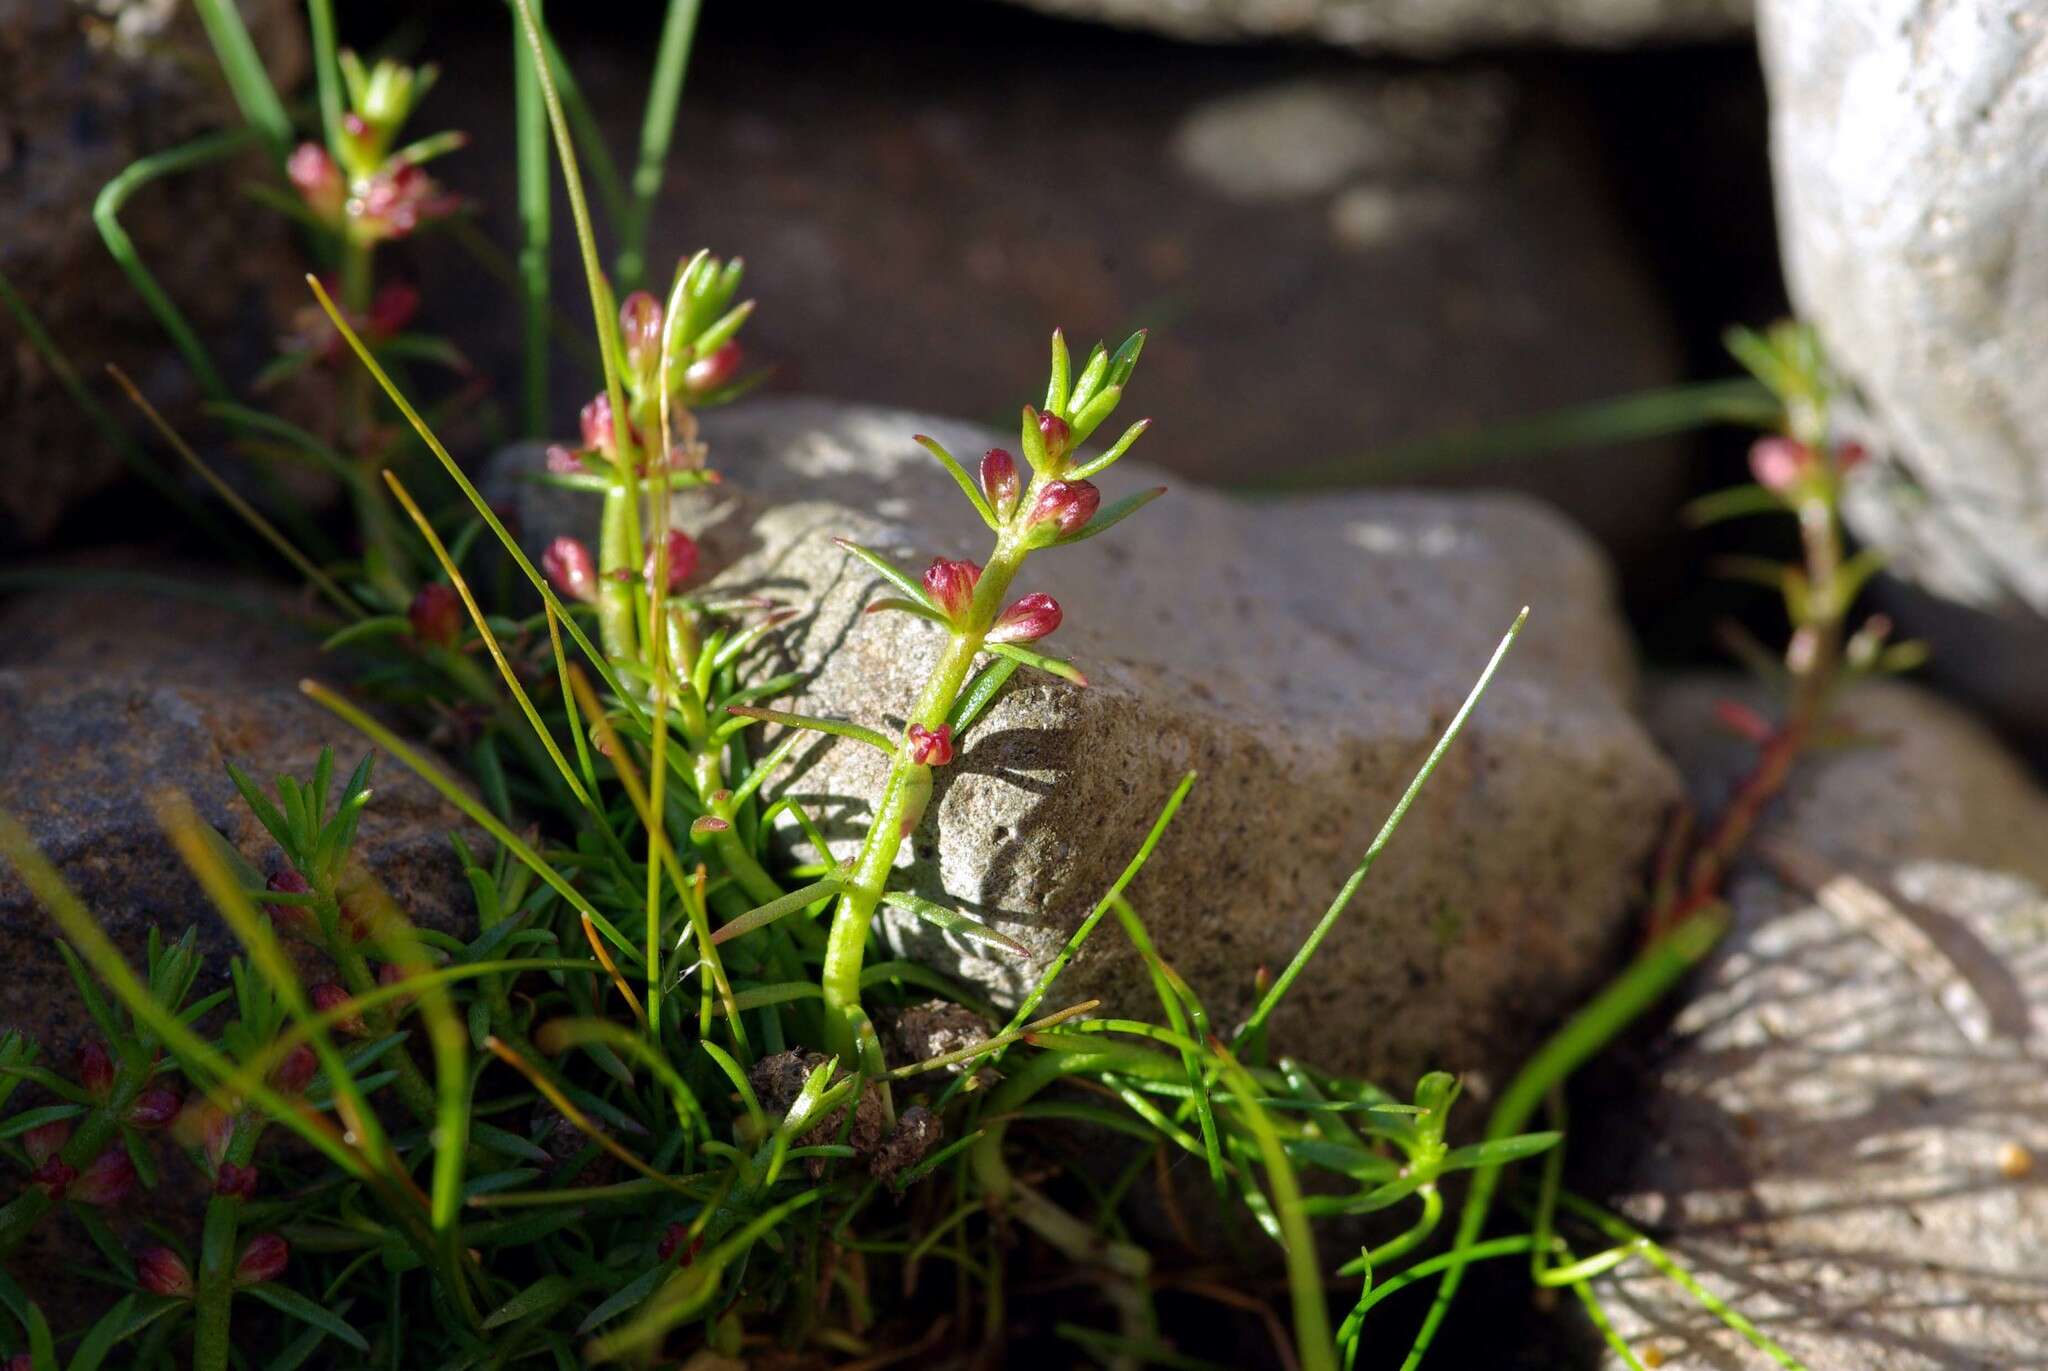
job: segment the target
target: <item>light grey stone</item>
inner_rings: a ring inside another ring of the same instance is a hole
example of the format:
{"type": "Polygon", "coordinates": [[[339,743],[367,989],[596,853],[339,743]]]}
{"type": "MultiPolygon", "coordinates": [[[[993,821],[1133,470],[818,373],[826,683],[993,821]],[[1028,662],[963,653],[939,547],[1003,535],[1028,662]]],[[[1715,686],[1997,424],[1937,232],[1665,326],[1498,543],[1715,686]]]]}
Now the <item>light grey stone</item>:
{"type": "Polygon", "coordinates": [[[1742,31],[1750,21],[1753,0],[1025,0],[1039,10],[1205,41],[1308,39],[1341,46],[1424,55],[1524,43],[1611,48],[1650,42],[1727,36],[1742,31]]]}
{"type": "MultiPolygon", "coordinates": [[[[1921,1371],[2038,1366],[2048,1349],[2048,1187],[2048,1075],[2040,1056],[2048,1015],[2048,801],[1980,727],[1921,689],[1884,684],[1852,692],[1842,713],[1872,743],[1810,759],[1764,824],[1757,852],[1731,885],[1735,922],[1652,1057],[1648,1087],[1585,1128],[1619,1159],[1600,1172],[1630,1214],[1811,1371],[1921,1371]]],[[[1667,1367],[1748,1368],[1772,1364],[1640,1262],[1602,1285],[1618,1328],[1639,1352],[1655,1346],[1667,1367]]],[[[1680,759],[1702,806],[1716,804],[1745,762],[1741,744],[1714,742],[1713,701],[1732,690],[1719,679],[1688,679],[1654,693],[1651,724],[1680,759]]]]}
{"type": "MultiPolygon", "coordinates": [[[[1772,104],[1772,148],[1785,264],[1794,302],[1819,329],[1836,364],[1861,393],[1861,425],[1886,460],[1852,487],[1847,514],[1860,536],[1889,552],[1895,573],[1932,596],[2011,621],[2015,643],[2048,642],[2048,269],[2048,10],[2034,0],[1768,0],[1758,20],[1772,104]]],[[[1908,628],[1963,647],[1981,628],[1966,611],[1945,615],[1906,596],[1908,628]]],[[[2036,693],[2004,681],[1977,687],[2009,718],[2022,718],[2048,738],[2036,693]]]]}
{"type": "MultiPolygon", "coordinates": [[[[1603,560],[1562,520],[1520,496],[1372,494],[1254,504],[1183,485],[1106,536],[1033,557],[1017,587],[1056,594],[1068,621],[1044,647],[1075,659],[1093,683],[1084,691],[1026,668],[944,772],[904,882],[996,925],[1030,948],[1020,962],[900,921],[888,933],[909,954],[948,968],[1006,1004],[1028,987],[1129,859],[1183,771],[1202,779],[1131,895],[1165,951],[1227,1029],[1248,1007],[1255,967],[1281,968],[1313,925],[1523,604],[1535,607],[1530,625],[1483,705],[1277,1022],[1282,1042],[1332,1065],[1407,1080],[1428,1067],[1499,1069],[1610,966],[1675,779],[1630,712],[1634,673],[1603,560]]],[[[902,615],[864,615],[879,579],[829,541],[845,534],[919,570],[931,556],[984,554],[988,534],[911,434],[928,431],[970,462],[998,438],[959,422],[812,399],[747,404],[704,421],[725,486],[677,500],[677,523],[700,533],[715,586],[813,606],[789,644],[813,679],[790,707],[895,729],[935,656],[936,629],[902,615]]],[[[851,743],[825,746],[788,785],[849,854],[884,773],[880,755],[851,743]]],[[[1114,921],[1102,926],[1063,976],[1056,1002],[1101,996],[1110,1010],[1153,1012],[1148,978],[1114,921]]],[[[593,504],[520,483],[528,541],[591,527],[593,504]]],[[[1158,471],[1126,460],[1104,478],[1110,496],[1157,483],[1158,471]]],[[[497,480],[538,461],[530,448],[499,459],[497,480]]]]}

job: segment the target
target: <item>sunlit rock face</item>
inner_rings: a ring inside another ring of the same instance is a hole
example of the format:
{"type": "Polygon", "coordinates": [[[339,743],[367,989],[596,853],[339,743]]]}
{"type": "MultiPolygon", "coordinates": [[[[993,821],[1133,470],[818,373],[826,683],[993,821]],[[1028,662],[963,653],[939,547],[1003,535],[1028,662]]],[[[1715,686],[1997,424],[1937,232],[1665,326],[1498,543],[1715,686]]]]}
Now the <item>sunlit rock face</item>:
{"type": "MultiPolygon", "coordinates": [[[[2048,1028],[2048,800],[1982,728],[1922,690],[1895,685],[1851,691],[1839,712],[1863,744],[1811,757],[1767,819],[1730,892],[1735,924],[1647,1061],[1648,1081],[1576,1122],[1595,1148],[1586,1176],[1810,1371],[1904,1371],[2026,1365],[2040,1356],[2048,1314],[2040,1261],[2048,1246],[2048,1079],[2038,1055],[2048,1028]]],[[[1646,1265],[1636,1262],[1599,1285],[1611,1317],[1639,1354],[1655,1348],[1669,1365],[1764,1366],[1762,1354],[1646,1265]]],[[[1762,702],[1740,682],[1692,678],[1652,692],[1651,722],[1681,762],[1702,808],[1718,804],[1745,766],[1744,747],[1713,727],[1714,702],[1731,694],[1762,702]]]]}
{"type": "MultiPolygon", "coordinates": [[[[1029,949],[1017,959],[899,920],[885,929],[894,945],[1008,1004],[1027,990],[1124,867],[1184,772],[1201,778],[1131,895],[1162,949],[1226,1030],[1247,1010],[1257,968],[1282,968],[1327,906],[1524,603],[1530,624],[1480,709],[1276,1022],[1281,1046],[1404,1083],[1428,1067],[1502,1069],[1610,967],[1677,782],[1631,712],[1635,676],[1604,561],[1565,521],[1523,497],[1384,493],[1253,503],[1178,484],[1164,498],[1100,538],[1033,556],[1015,588],[1056,595],[1066,622],[1038,648],[1072,658],[1089,678],[1085,690],[1025,668],[965,740],[905,858],[904,885],[991,923],[1029,949]]],[[[724,486],[677,499],[676,521],[699,535],[717,590],[779,597],[811,611],[785,634],[786,649],[812,678],[790,707],[896,730],[939,649],[938,629],[908,616],[861,612],[887,591],[830,539],[849,536],[918,571],[933,557],[985,556],[989,534],[912,434],[931,433],[970,463],[1002,437],[955,420],[813,400],[749,403],[704,421],[724,486]]],[[[885,773],[882,756],[856,743],[814,747],[781,786],[816,815],[840,856],[851,854],[885,773]]],[[[1102,997],[1106,1011],[1152,1012],[1150,979],[1114,920],[1100,928],[1061,978],[1055,1002],[1102,997]]],[[[536,546],[565,530],[589,534],[594,504],[516,481],[540,456],[515,449],[498,459],[495,480],[522,490],[525,536],[536,546]]],[[[1107,500],[1170,480],[1133,459],[1099,477],[1107,500]]]]}

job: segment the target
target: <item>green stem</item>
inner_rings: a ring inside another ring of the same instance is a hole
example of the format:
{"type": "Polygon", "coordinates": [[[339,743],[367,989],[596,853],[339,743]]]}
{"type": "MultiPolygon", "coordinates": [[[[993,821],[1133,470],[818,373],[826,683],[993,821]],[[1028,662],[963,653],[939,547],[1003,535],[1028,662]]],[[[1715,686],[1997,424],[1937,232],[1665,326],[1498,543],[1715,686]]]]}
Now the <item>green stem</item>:
{"type": "Polygon", "coordinates": [[[620,579],[612,573],[619,571],[637,572],[638,560],[634,554],[633,520],[638,482],[628,476],[606,492],[603,501],[598,560],[599,575],[598,604],[600,637],[607,654],[616,660],[635,661],[640,657],[638,625],[632,582],[620,579]]]}
{"type": "MultiPolygon", "coordinates": [[[[848,1013],[860,1005],[860,974],[872,918],[904,840],[917,825],[930,792],[930,768],[912,761],[909,748],[899,746],[876,813],[853,867],[848,888],[835,910],[822,975],[829,1050],[849,1060],[856,1044],[848,1013]]],[[[944,725],[1029,549],[1006,529],[978,581],[963,626],[953,629],[946,647],[912,709],[908,722],[933,731],[944,725]]],[[[1021,504],[1029,509],[1040,484],[1036,478],[1021,504]]]]}
{"type": "MultiPolygon", "coordinates": [[[[206,1210],[195,1289],[194,1371],[224,1371],[229,1366],[231,1311],[242,1199],[237,1196],[216,1193],[209,1202],[206,1210]]],[[[244,1168],[251,1163],[261,1126],[245,1119],[235,1126],[224,1161],[244,1168]]]]}

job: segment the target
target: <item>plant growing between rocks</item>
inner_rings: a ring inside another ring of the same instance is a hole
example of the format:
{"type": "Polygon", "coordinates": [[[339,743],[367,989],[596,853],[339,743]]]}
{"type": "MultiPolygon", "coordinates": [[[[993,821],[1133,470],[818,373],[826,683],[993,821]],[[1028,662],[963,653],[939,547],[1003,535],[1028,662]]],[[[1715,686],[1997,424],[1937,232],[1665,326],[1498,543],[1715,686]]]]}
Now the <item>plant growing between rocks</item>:
{"type": "MultiPolygon", "coordinates": [[[[166,835],[244,945],[226,989],[199,996],[193,937],[151,944],[138,974],[12,822],[0,818],[0,850],[49,910],[99,1039],[60,1071],[20,1036],[0,1041],[0,1108],[23,1086],[37,1102],[0,1122],[19,1192],[0,1209],[0,1252],[46,1223],[82,1229],[116,1298],[97,1324],[57,1332],[14,1280],[0,1280],[11,1367],[510,1364],[883,1365],[900,1356],[995,1354],[1024,1273],[1054,1261],[1095,1286],[1057,1332],[1104,1365],[1203,1365],[1160,1322],[1160,1292],[1261,1305],[1172,1271],[1131,1228],[1127,1199],[1154,1171],[1182,1164],[1283,1253],[1291,1331],[1268,1309],[1279,1365],[1391,1365],[1373,1308],[1416,1282],[1443,1277],[1406,1364],[1420,1362],[1470,1262],[1526,1254],[1535,1286],[1571,1288],[1604,1327],[1589,1279],[1639,1255],[1688,1280],[1651,1241],[1559,1187],[1559,1133],[1529,1127],[1568,1074],[1652,1003],[1712,941],[1725,864],[1798,751],[1826,734],[1825,704],[1843,674],[1907,665],[1878,630],[1842,631],[1864,564],[1840,556],[1820,362],[1804,334],[1744,340],[1738,352],[1786,402],[1790,433],[1758,446],[1759,485],[1703,512],[1793,508],[1807,533],[1807,567],[1777,574],[1795,623],[1785,720],[1758,725],[1761,778],[1660,892],[1640,959],[1537,1052],[1471,1143],[1451,1136],[1457,1079],[1433,1072],[1399,1095],[1273,1051],[1266,1025],[1336,923],[1512,646],[1517,620],[1325,916],[1240,1025],[1217,1022],[1152,940],[1128,892],[1196,777],[1159,801],[1152,831],[1040,981],[1007,1016],[887,949],[873,925],[883,905],[999,948],[1003,934],[890,883],[946,769],[1020,669],[1086,688],[1075,667],[1040,650],[1063,611],[1028,582],[1030,557],[1110,530],[1162,491],[1104,500],[1096,484],[1148,429],[1143,419],[1088,453],[1134,378],[1145,335],[1074,361],[1056,332],[1043,400],[1023,408],[1017,447],[966,461],[921,438],[993,535],[985,562],[938,558],[918,575],[850,543],[847,556],[881,582],[873,609],[930,621],[935,651],[925,685],[902,722],[819,719],[774,707],[802,679],[777,667],[776,630],[806,608],[723,595],[671,518],[673,494],[718,481],[694,411],[742,396],[740,261],[689,257],[659,297],[639,284],[650,189],[606,193],[627,240],[607,277],[584,190],[573,88],[533,6],[517,3],[529,427],[540,432],[556,325],[545,291],[547,137],[566,182],[590,297],[601,385],[540,478],[602,502],[598,546],[558,539],[535,566],[408,396],[404,362],[454,358],[407,335],[372,274],[378,247],[453,209],[418,167],[456,139],[395,145],[430,76],[337,53],[326,0],[311,0],[323,142],[299,144],[228,3],[203,5],[254,134],[280,158],[336,278],[270,378],[328,368],[339,417],[323,434],[222,396],[215,417],[327,465],[351,490],[362,556],[316,560],[247,505],[241,508],[335,608],[333,646],[371,655],[357,698],[309,681],[305,691],[439,789],[491,842],[454,840],[477,905],[467,938],[416,927],[351,857],[357,822],[374,797],[369,756],[338,787],[331,754],[309,779],[233,780],[278,849],[274,873],[253,869],[172,793],[159,802],[166,835]],[[817,737],[881,751],[890,765],[856,858],[843,866],[783,779],[817,737]],[[1161,1005],[1154,1021],[1058,1000],[1059,970],[1110,915],[1147,965],[1161,1005]],[[1077,1126],[1130,1144],[1104,1175],[1051,1186],[1044,1161],[1077,1126]],[[185,1223],[128,1220],[137,1191],[174,1191],[173,1149],[204,1182],[185,1223]],[[1506,1166],[1542,1155],[1522,1234],[1485,1234],[1506,1166]],[[1332,1270],[1317,1232],[1385,1211],[1403,1216],[1332,1270]],[[461,498],[423,504],[398,456],[431,457],[461,498]],[[1450,1251],[1433,1253],[1459,1173],[1470,1173],[1450,1251]],[[404,740],[392,719],[432,729],[461,769],[404,740]],[[481,549],[494,542],[512,571],[494,578],[481,549]]],[[[640,166],[658,179],[696,6],[670,6],[640,166]]]]}

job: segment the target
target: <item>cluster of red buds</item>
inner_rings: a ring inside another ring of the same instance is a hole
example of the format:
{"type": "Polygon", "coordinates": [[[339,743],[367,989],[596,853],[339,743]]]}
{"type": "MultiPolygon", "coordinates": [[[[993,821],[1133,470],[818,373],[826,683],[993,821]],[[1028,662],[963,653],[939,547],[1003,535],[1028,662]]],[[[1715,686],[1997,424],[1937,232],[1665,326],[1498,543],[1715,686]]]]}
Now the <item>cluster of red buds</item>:
{"type": "Polygon", "coordinates": [[[1811,445],[1781,434],[1769,434],[1755,440],[1748,455],[1751,473],[1758,484],[1792,505],[1811,497],[1832,498],[1840,479],[1868,458],[1865,447],[1855,442],[1811,445]]]}
{"type": "MultiPolygon", "coordinates": [[[[187,1262],[169,1247],[155,1246],[140,1253],[136,1260],[137,1284],[148,1294],[187,1300],[194,1298],[196,1284],[187,1262]]],[[[289,1258],[289,1244],[276,1232],[261,1232],[250,1237],[238,1257],[233,1273],[233,1283],[238,1287],[267,1283],[278,1278],[286,1268],[289,1258]]]]}
{"type": "Polygon", "coordinates": [[[439,74],[434,66],[413,68],[385,58],[366,70],[352,52],[343,51],[339,59],[349,101],[330,148],[310,141],[297,147],[287,160],[287,175],[313,218],[361,246],[408,236],[422,224],[453,212],[460,203],[422,169],[425,161],[464,145],[463,135],[448,132],[394,149],[397,136],[439,74]]]}
{"type": "MultiPolygon", "coordinates": [[[[408,283],[393,281],[378,286],[366,310],[342,309],[351,327],[373,348],[402,334],[418,314],[421,302],[420,290],[408,283]]],[[[289,331],[277,341],[280,353],[294,361],[314,361],[330,367],[339,366],[349,357],[345,341],[321,308],[308,304],[292,312],[289,331]]],[[[322,275],[321,284],[331,295],[339,295],[338,283],[332,275],[322,275]]],[[[274,367],[259,380],[259,385],[272,384],[279,373],[274,367]]]]}
{"type": "Polygon", "coordinates": [[[124,1146],[112,1144],[79,1170],[66,1162],[62,1154],[73,1133],[68,1120],[41,1125],[22,1135],[22,1145],[32,1166],[29,1183],[51,1199],[102,1207],[118,1204],[133,1194],[138,1181],[136,1170],[124,1146]]]}

